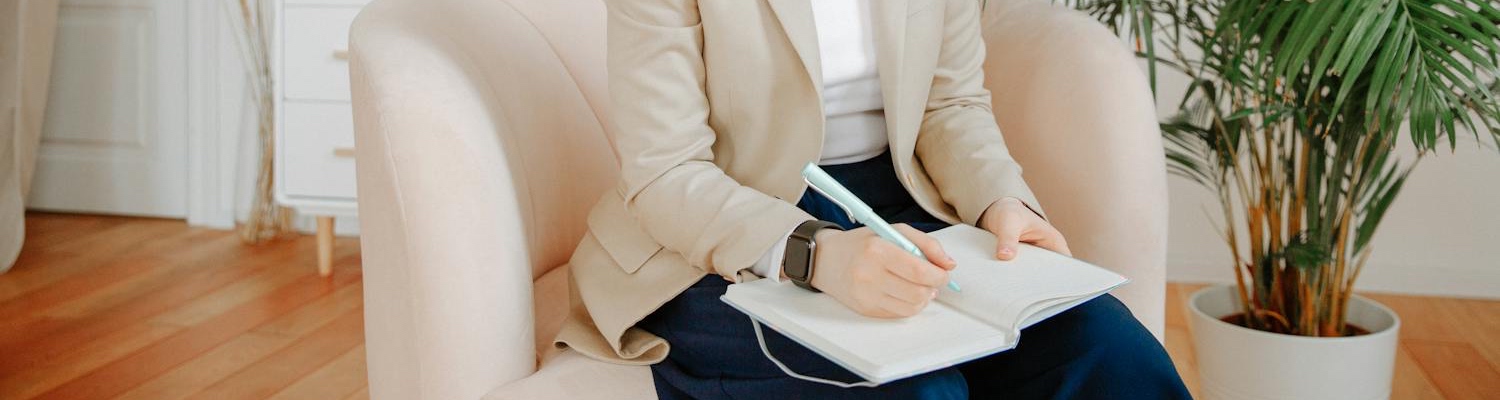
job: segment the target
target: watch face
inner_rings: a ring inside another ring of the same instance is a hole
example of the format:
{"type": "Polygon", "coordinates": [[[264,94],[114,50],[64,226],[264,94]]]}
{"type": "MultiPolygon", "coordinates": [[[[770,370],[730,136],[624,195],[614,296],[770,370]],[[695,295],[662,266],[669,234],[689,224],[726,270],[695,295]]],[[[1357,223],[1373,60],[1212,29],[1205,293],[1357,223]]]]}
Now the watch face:
{"type": "Polygon", "coordinates": [[[786,274],[790,279],[800,281],[805,281],[809,279],[808,273],[810,269],[812,258],[812,249],[807,242],[799,240],[793,240],[787,247],[784,260],[783,269],[786,274]]]}

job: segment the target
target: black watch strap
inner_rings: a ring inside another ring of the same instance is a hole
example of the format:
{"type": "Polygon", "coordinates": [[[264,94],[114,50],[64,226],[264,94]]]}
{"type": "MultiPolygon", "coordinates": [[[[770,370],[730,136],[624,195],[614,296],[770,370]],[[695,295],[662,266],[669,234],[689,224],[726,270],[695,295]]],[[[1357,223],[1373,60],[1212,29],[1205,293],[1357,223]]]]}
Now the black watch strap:
{"type": "Polygon", "coordinates": [[[816,220],[809,220],[797,226],[787,240],[783,261],[783,271],[792,282],[798,286],[811,291],[821,292],[811,284],[815,271],[816,242],[814,237],[817,232],[823,229],[835,229],[842,230],[840,226],[831,222],[816,220]]]}

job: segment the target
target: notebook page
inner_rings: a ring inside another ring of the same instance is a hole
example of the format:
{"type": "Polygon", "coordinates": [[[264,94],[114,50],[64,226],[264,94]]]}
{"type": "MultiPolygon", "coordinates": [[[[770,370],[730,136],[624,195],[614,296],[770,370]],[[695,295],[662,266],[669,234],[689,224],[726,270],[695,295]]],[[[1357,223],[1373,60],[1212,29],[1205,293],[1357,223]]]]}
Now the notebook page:
{"type": "Polygon", "coordinates": [[[1010,347],[1014,341],[1009,331],[997,329],[941,304],[934,303],[917,315],[902,319],[878,319],[861,316],[825,294],[809,292],[785,282],[779,283],[763,279],[757,281],[732,285],[723,300],[738,309],[829,359],[869,380],[883,382],[934,370],[966,361],[1010,347]]]}
{"type": "Polygon", "coordinates": [[[1009,261],[1000,261],[994,257],[996,238],[987,231],[967,225],[955,225],[932,234],[958,263],[958,267],[951,273],[950,277],[965,289],[961,292],[940,290],[939,301],[973,317],[1003,328],[1018,330],[1031,313],[1049,309],[1055,305],[1068,303],[1070,299],[1091,297],[1125,282],[1125,278],[1107,270],[1040,248],[1024,244],[1018,247],[1017,257],[1009,261]]]}
{"type": "Polygon", "coordinates": [[[1022,312],[1021,316],[1022,320],[1018,327],[1024,329],[1073,307],[1093,299],[1106,293],[1114,287],[1093,293],[1078,297],[1074,297],[1050,300],[1036,304],[1022,312]]]}

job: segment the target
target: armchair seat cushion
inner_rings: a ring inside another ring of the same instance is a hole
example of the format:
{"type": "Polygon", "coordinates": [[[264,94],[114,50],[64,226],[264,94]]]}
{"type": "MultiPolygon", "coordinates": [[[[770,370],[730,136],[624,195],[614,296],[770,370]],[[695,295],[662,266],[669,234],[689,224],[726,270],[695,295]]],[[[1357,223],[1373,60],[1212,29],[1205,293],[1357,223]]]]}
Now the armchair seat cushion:
{"type": "Polygon", "coordinates": [[[561,352],[553,343],[568,314],[570,307],[569,265],[566,264],[553,269],[535,280],[533,284],[533,313],[535,334],[534,339],[538,366],[545,364],[561,352]]]}
{"type": "Polygon", "coordinates": [[[563,351],[546,362],[535,374],[502,386],[484,396],[483,400],[524,400],[543,399],[602,400],[656,399],[650,367],[612,364],[594,360],[573,351],[563,351]]]}

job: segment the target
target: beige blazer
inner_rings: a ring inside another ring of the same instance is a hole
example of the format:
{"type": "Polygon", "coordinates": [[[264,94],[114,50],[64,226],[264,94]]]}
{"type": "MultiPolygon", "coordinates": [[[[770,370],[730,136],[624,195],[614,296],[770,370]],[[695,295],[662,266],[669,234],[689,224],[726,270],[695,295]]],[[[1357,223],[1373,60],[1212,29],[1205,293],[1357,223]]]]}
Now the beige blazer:
{"type": "MultiPolygon", "coordinates": [[[[622,165],[618,186],[603,195],[588,217],[588,231],[571,258],[573,306],[556,342],[599,360],[649,365],[665,358],[669,344],[633,325],[709,272],[735,280],[793,227],[813,217],[794,206],[806,187],[799,174],[801,166],[818,158],[824,134],[818,44],[809,0],[608,0],[608,65],[615,147],[622,165]]],[[[901,182],[924,209],[947,222],[974,224],[986,207],[1002,197],[1016,197],[1034,208],[1037,204],[1001,138],[983,82],[984,47],[979,29],[979,0],[873,0],[877,68],[882,87],[892,157],[901,182]]]]}

